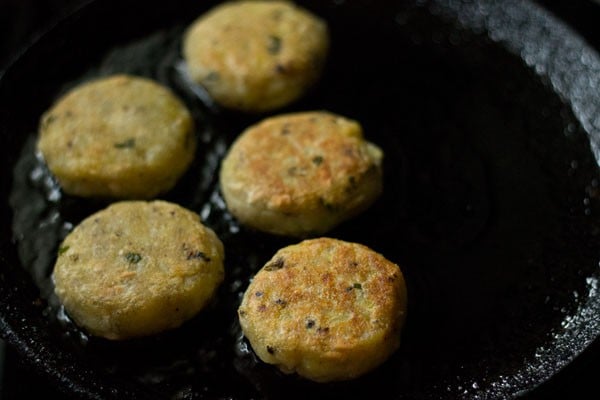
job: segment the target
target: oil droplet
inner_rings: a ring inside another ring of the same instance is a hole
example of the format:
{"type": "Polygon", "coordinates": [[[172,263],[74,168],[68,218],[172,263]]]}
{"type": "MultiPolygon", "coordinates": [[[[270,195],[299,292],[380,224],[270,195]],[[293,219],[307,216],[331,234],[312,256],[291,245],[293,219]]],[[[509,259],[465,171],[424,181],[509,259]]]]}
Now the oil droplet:
{"type": "Polygon", "coordinates": [[[65,310],[64,306],[61,305],[59,308],[57,314],[57,320],[64,324],[70,324],[71,322],[71,320],[67,314],[65,310]]]}
{"type": "Polygon", "coordinates": [[[579,165],[577,160],[572,160],[570,164],[570,167],[573,169],[577,169],[579,165]]]}

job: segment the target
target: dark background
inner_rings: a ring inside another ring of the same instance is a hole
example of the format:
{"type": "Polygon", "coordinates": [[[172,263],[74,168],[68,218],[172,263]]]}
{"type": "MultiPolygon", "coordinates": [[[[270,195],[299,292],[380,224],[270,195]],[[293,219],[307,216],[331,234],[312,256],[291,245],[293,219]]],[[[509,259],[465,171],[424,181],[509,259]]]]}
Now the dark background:
{"type": "MultiPolygon", "coordinates": [[[[46,30],[51,28],[54,22],[71,9],[90,0],[0,0],[0,71],[9,64],[11,59],[19,54],[21,49],[46,30]]],[[[524,398],[526,399],[591,399],[600,398],[600,340],[597,340],[588,350],[549,382],[524,398]]],[[[41,378],[9,348],[0,341],[0,399],[24,399],[42,397],[48,398],[62,398],[60,394],[41,378]]],[[[590,44],[600,51],[600,0],[537,0],[569,24],[585,37],[590,44]]]]}

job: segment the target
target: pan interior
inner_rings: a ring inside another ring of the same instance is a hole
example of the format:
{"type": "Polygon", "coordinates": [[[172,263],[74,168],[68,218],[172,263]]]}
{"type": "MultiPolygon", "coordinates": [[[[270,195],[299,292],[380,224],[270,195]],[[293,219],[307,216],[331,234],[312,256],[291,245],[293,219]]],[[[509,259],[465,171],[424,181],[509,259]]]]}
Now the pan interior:
{"type": "MultiPolygon", "coordinates": [[[[2,247],[2,257],[9,266],[2,274],[4,281],[18,277],[25,290],[6,299],[28,306],[5,317],[5,321],[23,311],[35,343],[21,346],[38,349],[37,358],[53,358],[62,351],[75,366],[66,370],[74,382],[93,380],[113,389],[91,388],[115,397],[131,391],[137,398],[156,392],[171,398],[252,398],[359,397],[384,390],[398,398],[512,395],[538,384],[561,366],[561,358],[574,356],[575,330],[594,336],[599,328],[588,322],[598,310],[598,199],[600,180],[587,135],[564,101],[525,62],[483,34],[431,14],[427,8],[407,3],[390,6],[372,6],[371,13],[361,11],[365,4],[337,2],[309,6],[330,23],[333,48],[323,79],[306,98],[282,111],[326,109],[361,121],[367,138],[385,151],[384,195],[367,211],[327,235],[368,245],[400,265],[406,275],[409,294],[409,315],[400,350],[378,370],[356,381],[319,385],[279,373],[272,367],[259,363],[240,333],[235,311],[251,276],[281,247],[296,241],[253,232],[239,225],[224,207],[216,177],[220,161],[229,145],[244,128],[265,116],[235,115],[198,96],[181,75],[180,37],[191,16],[199,15],[209,4],[167,6],[164,20],[147,17],[144,27],[121,27],[92,43],[95,51],[85,50],[89,43],[67,34],[96,27],[111,3],[94,4],[47,36],[20,61],[21,70],[8,73],[0,90],[2,100],[15,88],[11,115],[0,115],[8,124],[1,141],[7,154],[3,171],[13,171],[12,179],[3,181],[10,203],[2,213],[12,221],[12,229],[3,229],[2,243],[15,242],[15,247],[2,247]],[[154,337],[117,343],[90,337],[76,328],[56,301],[49,276],[60,240],[84,217],[108,204],[65,196],[35,154],[35,129],[40,114],[61,93],[87,78],[119,72],[148,76],[172,87],[194,112],[200,144],[195,163],[174,190],[163,197],[198,212],[223,240],[226,248],[226,279],[211,307],[179,329],[154,337]],[[65,70],[53,66],[38,72],[32,57],[54,56],[50,64],[68,60],[80,49],[83,57],[65,70]],[[23,281],[22,268],[29,274],[29,281],[23,281]]],[[[123,15],[134,15],[133,1],[122,3],[123,15]]]]}

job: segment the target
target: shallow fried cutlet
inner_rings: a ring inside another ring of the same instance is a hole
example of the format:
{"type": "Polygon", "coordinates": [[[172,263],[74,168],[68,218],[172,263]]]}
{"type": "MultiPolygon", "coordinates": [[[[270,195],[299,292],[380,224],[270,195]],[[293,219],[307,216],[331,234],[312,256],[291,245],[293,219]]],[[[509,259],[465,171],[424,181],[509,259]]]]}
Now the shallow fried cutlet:
{"type": "Polygon", "coordinates": [[[327,112],[305,112],[278,116],[266,119],[243,132],[234,143],[223,161],[220,174],[221,188],[229,210],[243,223],[259,230],[277,234],[302,237],[319,235],[367,208],[382,192],[382,151],[375,145],[363,139],[361,125],[355,121],[327,112]]]}
{"type": "Polygon", "coordinates": [[[162,201],[145,202],[141,201],[127,201],[116,203],[86,218],[68,235],[60,246],[53,274],[56,293],[68,313],[78,325],[91,334],[111,339],[123,339],[154,334],[164,330],[177,327],[200,311],[207,303],[224,277],[223,262],[224,254],[223,245],[212,230],[202,225],[198,215],[177,205],[162,201]]]}
{"type": "Polygon", "coordinates": [[[76,87],[60,98],[42,117],[39,129],[38,148],[47,164],[65,192],[82,197],[149,198],[171,189],[190,164],[195,154],[196,142],[192,117],[185,105],[167,88],[148,79],[124,75],[116,75],[91,81],[76,87]]]}
{"type": "Polygon", "coordinates": [[[280,1],[236,1],[219,5],[197,19],[189,28],[184,38],[183,51],[190,77],[205,88],[215,101],[225,107],[250,112],[263,112],[283,106],[299,98],[319,77],[329,49],[329,38],[326,23],[314,15],[290,2],[280,1]]]}
{"type": "Polygon", "coordinates": [[[254,277],[246,291],[238,311],[239,319],[244,333],[258,357],[266,363],[273,364],[286,373],[295,373],[312,380],[321,382],[351,379],[363,374],[384,362],[399,346],[401,329],[406,315],[407,297],[403,276],[398,266],[377,253],[362,245],[328,238],[318,238],[280,249],[254,277]]]}

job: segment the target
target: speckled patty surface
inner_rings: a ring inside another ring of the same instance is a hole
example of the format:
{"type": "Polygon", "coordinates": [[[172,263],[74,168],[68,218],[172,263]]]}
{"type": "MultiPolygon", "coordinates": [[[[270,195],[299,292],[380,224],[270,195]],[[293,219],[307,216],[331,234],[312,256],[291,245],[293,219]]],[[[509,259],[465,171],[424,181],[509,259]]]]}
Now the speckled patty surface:
{"type": "Polygon", "coordinates": [[[305,112],[277,116],[266,119],[243,132],[230,149],[222,164],[220,177],[221,187],[229,210],[242,222],[257,229],[276,234],[304,237],[325,232],[369,206],[382,191],[382,151],[375,145],[363,139],[362,128],[358,122],[327,112],[305,112]]]}
{"type": "Polygon", "coordinates": [[[220,5],[200,17],[189,29],[184,40],[183,51],[191,78],[206,88],[215,101],[226,107],[251,112],[267,111],[286,105],[301,96],[319,76],[329,48],[329,38],[325,21],[288,1],[236,1],[220,5]]]}
{"type": "Polygon", "coordinates": [[[406,314],[407,294],[403,276],[398,266],[365,246],[328,238],[321,238],[305,241],[282,249],[257,273],[246,291],[238,312],[243,330],[257,355],[265,362],[276,365],[283,371],[289,373],[295,372],[309,379],[321,382],[355,378],[380,364],[399,346],[401,328],[406,314]]]}
{"type": "Polygon", "coordinates": [[[211,229],[202,226],[198,215],[177,205],[162,201],[147,202],[131,201],[116,203],[82,221],[66,238],[61,245],[53,274],[57,294],[70,316],[83,328],[92,334],[110,339],[121,339],[152,334],[178,326],[201,310],[211,297],[224,276],[223,264],[224,252],[223,245],[211,229]]]}
{"type": "Polygon", "coordinates": [[[87,197],[141,198],[150,198],[171,188],[192,161],[196,146],[191,115],[184,104],[167,88],[148,79],[124,75],[115,75],[85,83],[73,89],[57,101],[43,116],[40,123],[38,147],[49,167],[66,193],[87,197]]]}

